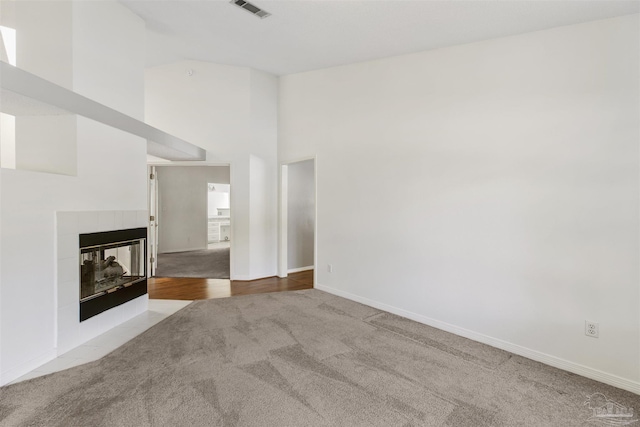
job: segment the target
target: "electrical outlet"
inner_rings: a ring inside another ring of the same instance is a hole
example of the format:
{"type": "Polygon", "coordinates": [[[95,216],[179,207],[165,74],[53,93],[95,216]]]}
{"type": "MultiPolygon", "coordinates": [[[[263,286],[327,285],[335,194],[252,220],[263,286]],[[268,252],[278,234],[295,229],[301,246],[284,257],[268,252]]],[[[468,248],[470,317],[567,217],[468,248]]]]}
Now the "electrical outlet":
{"type": "Polygon", "coordinates": [[[590,337],[597,338],[599,337],[599,324],[595,322],[587,321],[585,321],[585,335],[590,337]]]}
{"type": "Polygon", "coordinates": [[[333,268],[331,264],[327,264],[327,272],[331,273],[333,272],[333,268]]]}

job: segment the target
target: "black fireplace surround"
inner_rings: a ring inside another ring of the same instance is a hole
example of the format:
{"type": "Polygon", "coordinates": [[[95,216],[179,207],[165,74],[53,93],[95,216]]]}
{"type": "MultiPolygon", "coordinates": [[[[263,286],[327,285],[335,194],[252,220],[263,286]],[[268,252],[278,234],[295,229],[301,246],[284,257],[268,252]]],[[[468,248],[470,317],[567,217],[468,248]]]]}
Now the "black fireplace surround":
{"type": "Polygon", "coordinates": [[[79,234],[80,258],[80,322],[84,321],[105,311],[134,299],[147,293],[147,227],[85,234],[79,234]]]}

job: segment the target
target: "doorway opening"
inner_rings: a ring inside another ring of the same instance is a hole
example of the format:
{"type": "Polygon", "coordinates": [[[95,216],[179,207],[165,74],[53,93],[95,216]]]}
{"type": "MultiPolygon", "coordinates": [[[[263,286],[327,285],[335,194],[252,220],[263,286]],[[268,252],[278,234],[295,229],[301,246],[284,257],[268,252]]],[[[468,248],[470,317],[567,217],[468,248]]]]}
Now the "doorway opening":
{"type": "MultiPolygon", "coordinates": [[[[152,256],[155,266],[151,271],[154,277],[217,279],[230,280],[230,246],[232,241],[231,222],[231,205],[230,166],[168,166],[154,166],[151,174],[156,196],[156,215],[151,214],[151,219],[156,219],[153,225],[155,232],[155,254],[152,248],[152,256]]],[[[154,208],[150,202],[150,209],[154,208]]]]}
{"type": "Polygon", "coordinates": [[[307,277],[315,282],[316,246],[316,169],[315,158],[281,164],[281,190],[279,256],[278,276],[282,277],[299,278],[307,277]]]}
{"type": "Polygon", "coordinates": [[[230,185],[221,183],[208,183],[208,249],[225,248],[230,248],[231,235],[230,214],[230,185]]]}

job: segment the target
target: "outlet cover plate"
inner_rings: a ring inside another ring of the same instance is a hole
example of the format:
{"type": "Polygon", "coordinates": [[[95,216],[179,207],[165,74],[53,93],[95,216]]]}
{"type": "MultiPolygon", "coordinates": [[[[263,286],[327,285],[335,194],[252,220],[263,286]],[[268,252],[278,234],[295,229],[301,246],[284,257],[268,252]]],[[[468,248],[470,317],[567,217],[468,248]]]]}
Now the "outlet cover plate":
{"type": "Polygon", "coordinates": [[[585,335],[590,337],[597,338],[599,337],[599,324],[596,322],[589,321],[585,321],[585,335]]]}

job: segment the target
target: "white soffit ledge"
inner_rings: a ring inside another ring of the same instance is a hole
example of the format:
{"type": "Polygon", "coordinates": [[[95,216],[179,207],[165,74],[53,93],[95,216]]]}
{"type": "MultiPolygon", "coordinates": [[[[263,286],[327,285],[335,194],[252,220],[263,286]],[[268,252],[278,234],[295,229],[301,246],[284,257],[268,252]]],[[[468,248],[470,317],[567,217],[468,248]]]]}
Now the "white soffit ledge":
{"type": "Polygon", "coordinates": [[[2,89],[0,96],[0,110],[10,115],[56,115],[72,113],[80,115],[143,138],[147,140],[147,153],[154,156],[169,160],[184,161],[201,161],[206,159],[206,150],[162,131],[136,119],[18,68],[0,61],[0,85],[2,89]]]}

